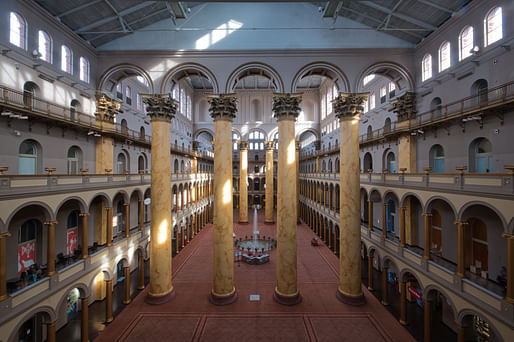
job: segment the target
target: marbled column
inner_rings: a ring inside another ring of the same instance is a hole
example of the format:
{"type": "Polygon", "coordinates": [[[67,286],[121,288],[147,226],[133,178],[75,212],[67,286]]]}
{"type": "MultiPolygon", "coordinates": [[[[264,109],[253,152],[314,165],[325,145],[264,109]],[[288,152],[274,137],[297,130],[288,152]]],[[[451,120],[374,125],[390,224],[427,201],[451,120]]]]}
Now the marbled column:
{"type": "Polygon", "coordinates": [[[47,323],[47,337],[46,341],[49,342],[56,342],[56,321],[51,321],[53,322],[47,323]]]}
{"type": "Polygon", "coordinates": [[[336,116],[340,121],[340,234],[340,281],[336,297],[344,303],[354,305],[362,305],[365,301],[361,287],[360,232],[360,184],[359,151],[358,130],[359,118],[364,109],[363,104],[368,94],[342,93],[333,100],[333,108],[336,116]]]}
{"type": "Polygon", "coordinates": [[[299,173],[300,153],[301,145],[300,141],[296,141],[295,144],[296,149],[295,153],[296,167],[296,200],[295,198],[296,204],[296,212],[297,224],[301,223],[300,220],[300,207],[299,200],[300,190],[299,173]]]}
{"type": "Polygon", "coordinates": [[[277,284],[274,294],[274,298],[279,304],[292,305],[300,303],[302,299],[298,290],[297,277],[297,248],[296,229],[297,219],[296,184],[297,180],[296,155],[295,122],[300,110],[301,94],[275,94],[273,98],[273,109],[274,115],[278,122],[279,141],[278,146],[277,195],[277,268],[277,284]]]}
{"type": "MultiPolygon", "coordinates": [[[[96,96],[96,110],[95,112],[96,122],[101,128],[109,131],[114,129],[114,118],[120,111],[121,102],[110,98],[106,95],[99,92],[96,96]]],[[[114,162],[113,163],[114,155],[114,141],[112,137],[113,136],[103,135],[96,138],[96,174],[104,174],[106,169],[113,170],[114,162]]]]}
{"type": "Polygon", "coordinates": [[[175,293],[172,283],[172,250],[171,183],[170,138],[170,121],[176,115],[177,103],[166,94],[157,94],[153,95],[143,96],[143,100],[147,105],[147,113],[151,117],[152,127],[151,163],[152,167],[151,188],[159,191],[152,191],[151,210],[150,275],[149,291],[145,300],[148,304],[161,304],[172,299],[175,293]]]}
{"type": "Polygon", "coordinates": [[[424,252],[423,259],[426,260],[430,260],[430,256],[431,236],[431,218],[432,214],[428,213],[423,213],[424,219],[424,252]]]}
{"type": "Polygon", "coordinates": [[[221,94],[217,95],[210,95],[208,99],[210,106],[209,110],[214,122],[215,137],[214,146],[214,192],[213,245],[214,249],[213,264],[213,286],[209,297],[211,302],[216,305],[225,305],[233,303],[237,298],[237,294],[234,284],[233,230],[233,204],[232,171],[232,120],[235,116],[237,111],[236,105],[237,99],[234,94],[221,94]]]}
{"type": "Polygon", "coordinates": [[[274,156],[273,158],[274,148],[275,144],[274,141],[267,141],[264,143],[266,151],[266,169],[265,180],[266,184],[265,195],[265,224],[271,224],[275,223],[274,216],[274,167],[274,156]]]}
{"type": "Polygon", "coordinates": [[[123,302],[123,304],[128,304],[131,302],[130,291],[130,266],[124,266],[124,278],[125,276],[124,282],[124,286],[125,294],[123,302]]]}
{"type": "Polygon", "coordinates": [[[85,298],[81,298],[81,342],[89,342],[88,333],[88,297],[83,297],[85,298]]]}
{"type": "Polygon", "coordinates": [[[456,323],[457,327],[457,342],[465,342],[465,330],[462,324],[456,323]]]}
{"type": "Polygon", "coordinates": [[[385,240],[387,236],[387,201],[386,203],[384,198],[384,200],[382,210],[382,239],[385,240]]]}
{"type": "Polygon", "coordinates": [[[368,286],[368,290],[373,291],[374,291],[373,284],[373,257],[368,255],[368,286]]]}
{"type": "Polygon", "coordinates": [[[179,235],[178,230],[179,229],[175,230],[175,249],[177,255],[179,252],[179,235]]]}
{"type": "Polygon", "coordinates": [[[123,206],[124,206],[125,220],[125,237],[128,238],[130,237],[130,203],[124,203],[123,206]]]}
{"type": "Polygon", "coordinates": [[[137,289],[139,290],[143,290],[145,286],[144,283],[144,258],[143,254],[139,254],[138,259],[138,285],[137,289]]]}
{"type": "Polygon", "coordinates": [[[47,247],[47,276],[53,276],[55,273],[55,226],[57,223],[57,221],[50,221],[43,223],[48,226],[47,247]]]}
{"type": "Polygon", "coordinates": [[[240,166],[239,189],[239,224],[248,224],[248,188],[247,184],[248,174],[248,141],[239,141],[240,157],[240,166]]]}
{"type": "Polygon", "coordinates": [[[113,208],[111,207],[107,207],[106,209],[105,207],[106,213],[106,227],[107,245],[108,247],[112,246],[113,240],[113,208]]]}
{"type": "Polygon", "coordinates": [[[113,321],[112,308],[112,300],[113,282],[110,278],[109,280],[105,280],[106,284],[105,283],[106,293],[106,302],[105,300],[106,308],[105,312],[106,316],[106,323],[109,323],[113,321]]]}
{"type": "Polygon", "coordinates": [[[6,239],[11,236],[11,232],[0,233],[0,302],[8,298],[6,284],[7,279],[6,278],[6,239]]]}
{"type": "Polygon", "coordinates": [[[185,246],[185,228],[182,224],[181,226],[181,242],[180,242],[182,250],[185,246]]]}
{"type": "Polygon", "coordinates": [[[370,199],[368,199],[368,231],[372,231],[373,229],[373,201],[370,199]]]}
{"type": "Polygon", "coordinates": [[[424,304],[424,342],[430,342],[431,340],[431,302],[432,301],[425,297],[424,304]]]}
{"type": "Polygon", "coordinates": [[[388,269],[387,267],[383,267],[382,272],[382,298],[381,302],[384,306],[388,306],[389,305],[388,300],[388,293],[387,289],[388,281],[387,279],[388,275],[388,269]]]}
{"type": "Polygon", "coordinates": [[[81,217],[82,231],[82,259],[87,259],[88,257],[88,219],[89,213],[80,213],[79,216],[81,217]]]}
{"type": "Polygon", "coordinates": [[[405,247],[405,214],[406,208],[404,207],[400,207],[399,230],[400,228],[400,247],[403,248],[405,247]]]}
{"type": "Polygon", "coordinates": [[[462,221],[456,221],[455,223],[457,226],[457,243],[458,247],[457,254],[457,269],[456,276],[464,279],[465,273],[464,250],[464,230],[466,225],[468,225],[468,222],[462,221]]]}
{"type": "Polygon", "coordinates": [[[406,310],[407,312],[406,303],[406,283],[402,281],[399,282],[399,287],[401,299],[400,304],[400,324],[405,325],[407,324],[407,317],[406,310]]]}
{"type": "Polygon", "coordinates": [[[139,209],[139,220],[138,224],[139,226],[139,230],[142,231],[144,230],[144,200],[140,200],[138,201],[139,209]]]}
{"type": "Polygon", "coordinates": [[[507,303],[514,304],[514,235],[505,233],[503,233],[502,237],[506,238],[507,246],[507,283],[505,300],[507,303]]]}

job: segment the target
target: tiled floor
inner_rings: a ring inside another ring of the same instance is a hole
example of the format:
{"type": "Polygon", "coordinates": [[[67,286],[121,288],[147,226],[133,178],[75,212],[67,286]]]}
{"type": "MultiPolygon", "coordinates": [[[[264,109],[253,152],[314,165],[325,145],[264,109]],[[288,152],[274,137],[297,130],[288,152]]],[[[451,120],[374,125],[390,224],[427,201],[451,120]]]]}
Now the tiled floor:
{"type": "MultiPolygon", "coordinates": [[[[145,290],[127,307],[116,318],[100,335],[96,341],[309,341],[415,341],[410,335],[378,301],[375,297],[364,289],[367,302],[364,306],[354,307],[343,304],[335,298],[338,281],[338,258],[324,246],[312,248],[310,241],[314,235],[308,227],[302,224],[297,227],[298,255],[298,283],[303,302],[295,306],[288,307],[277,304],[272,297],[275,285],[276,250],[271,251],[271,262],[264,265],[235,264],[235,283],[239,298],[233,305],[218,307],[209,303],[208,298],[212,283],[212,225],[208,225],[173,261],[173,282],[177,297],[162,306],[151,306],[144,303],[145,290]],[[249,301],[250,294],[260,294],[260,301],[249,301]]],[[[263,225],[263,210],[258,214],[260,235],[275,236],[275,225],[263,225]]],[[[233,224],[237,237],[252,234],[252,224],[246,225],[233,224]]],[[[234,221],[238,222],[236,211],[234,221]]]]}

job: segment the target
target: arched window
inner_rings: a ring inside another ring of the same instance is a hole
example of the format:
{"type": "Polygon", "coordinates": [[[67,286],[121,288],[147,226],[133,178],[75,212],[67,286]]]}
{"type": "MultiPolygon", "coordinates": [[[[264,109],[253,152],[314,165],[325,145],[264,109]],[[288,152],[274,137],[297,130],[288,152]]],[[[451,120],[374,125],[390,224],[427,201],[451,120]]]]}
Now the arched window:
{"type": "Polygon", "coordinates": [[[116,86],[116,96],[118,99],[122,99],[123,97],[122,88],[122,84],[120,83],[119,82],[116,86]]]}
{"type": "Polygon", "coordinates": [[[384,125],[384,129],[383,127],[384,133],[388,133],[391,132],[391,120],[390,118],[386,118],[384,125]]]}
{"type": "Polygon", "coordinates": [[[451,66],[451,46],[450,42],[446,41],[440,46],[439,53],[439,72],[443,71],[445,70],[451,66]]]}
{"type": "Polygon", "coordinates": [[[472,84],[471,89],[471,95],[473,96],[472,103],[474,105],[484,105],[488,103],[488,84],[487,80],[483,79],[479,79],[472,84]]]}
{"type": "Polygon", "coordinates": [[[395,96],[396,84],[393,82],[389,82],[389,98],[393,98],[395,96]]]}
{"type": "Polygon", "coordinates": [[[473,26],[466,26],[462,31],[459,37],[459,60],[462,60],[470,56],[471,56],[474,42],[473,30],[473,26]]]}
{"type": "Polygon", "coordinates": [[[24,105],[29,108],[31,109],[35,107],[36,103],[36,98],[39,91],[39,88],[35,83],[31,82],[27,82],[24,84],[23,101],[24,105]]]}
{"type": "Polygon", "coordinates": [[[35,175],[39,171],[38,164],[39,147],[37,143],[33,140],[26,140],[21,143],[19,150],[19,166],[18,173],[24,175],[35,175]]]}
{"type": "Polygon", "coordinates": [[[141,154],[138,158],[138,171],[140,172],[144,172],[145,170],[145,160],[143,156],[141,154]]]}
{"type": "Polygon", "coordinates": [[[322,121],[326,116],[326,97],[324,96],[322,96],[321,103],[321,113],[322,121]]]}
{"type": "Polygon", "coordinates": [[[179,166],[178,161],[176,158],[174,161],[174,173],[178,173],[179,171],[179,166]]]}
{"type": "Polygon", "coordinates": [[[140,139],[145,139],[146,135],[144,126],[141,126],[140,129],[140,139]]]}
{"type": "Polygon", "coordinates": [[[333,89],[331,88],[329,88],[327,94],[327,116],[331,114],[332,112],[332,107],[333,93],[333,89]]]}
{"type": "Polygon", "coordinates": [[[73,72],[73,67],[72,69],[73,61],[73,57],[71,49],[65,45],[62,45],[61,50],[61,70],[68,73],[72,74],[73,72]]]}
{"type": "Polygon", "coordinates": [[[128,128],[127,121],[124,119],[122,119],[121,124],[121,131],[123,134],[127,134],[128,132],[128,128]]]}
{"type": "Polygon", "coordinates": [[[189,119],[191,119],[192,115],[192,106],[191,97],[189,96],[187,96],[187,107],[186,105],[187,117],[189,119]]]}
{"type": "Polygon", "coordinates": [[[375,107],[375,92],[372,92],[369,99],[369,110],[373,110],[375,107]]]}
{"type": "Polygon", "coordinates": [[[124,174],[126,170],[126,158],[124,154],[123,153],[119,153],[117,159],[117,173],[120,174],[124,174]]]}
{"type": "Polygon", "coordinates": [[[184,89],[180,89],[180,113],[185,116],[186,116],[186,98],[184,89]]]}
{"type": "Polygon", "coordinates": [[[386,99],[387,90],[386,85],[382,85],[380,89],[380,104],[385,103],[386,99]]]}
{"type": "Polygon", "coordinates": [[[422,62],[422,81],[425,81],[431,78],[432,76],[432,56],[429,54],[427,54],[423,57],[422,62]]]}
{"type": "Polygon", "coordinates": [[[232,132],[232,139],[233,145],[233,149],[235,152],[238,148],[238,142],[240,139],[240,137],[238,133],[234,132],[232,132]]]}
{"type": "Polygon", "coordinates": [[[503,32],[502,11],[502,7],[496,7],[491,9],[487,15],[484,22],[485,42],[484,46],[486,47],[491,44],[503,38],[503,32]]]}
{"type": "Polygon", "coordinates": [[[431,101],[430,108],[432,113],[432,117],[435,119],[439,118],[441,116],[442,112],[442,105],[441,107],[442,102],[441,98],[437,97],[436,97],[431,101]]]}
{"type": "Polygon", "coordinates": [[[492,145],[488,139],[484,138],[477,138],[471,143],[470,148],[472,159],[470,164],[473,168],[471,170],[472,172],[481,173],[491,173],[493,170],[492,145]]]}
{"type": "Polygon", "coordinates": [[[370,125],[368,125],[367,130],[367,139],[372,139],[373,137],[373,133],[372,126],[370,125]]]}
{"type": "Polygon", "coordinates": [[[386,160],[386,167],[389,173],[394,173],[396,172],[395,161],[395,156],[393,152],[389,152],[387,155],[386,160]]]}
{"type": "Polygon", "coordinates": [[[441,173],[445,172],[445,159],[444,150],[442,146],[438,144],[433,146],[432,146],[429,153],[429,165],[432,169],[433,172],[437,173],[441,173]]]}
{"type": "Polygon", "coordinates": [[[84,82],[89,83],[90,81],[90,66],[89,62],[86,58],[82,57],[80,57],[80,80],[84,82]]]}
{"type": "Polygon", "coordinates": [[[273,141],[275,142],[274,146],[275,144],[275,149],[278,150],[279,137],[279,133],[278,132],[274,134],[273,141]]]}
{"type": "Polygon", "coordinates": [[[38,51],[40,54],[40,59],[41,59],[49,63],[52,63],[52,41],[50,36],[44,31],[40,30],[38,33],[38,51]]]}
{"type": "Polygon", "coordinates": [[[260,131],[253,131],[249,133],[250,150],[264,150],[264,145],[265,135],[260,131]]]}
{"type": "Polygon", "coordinates": [[[364,163],[363,161],[364,172],[368,173],[368,170],[372,170],[373,168],[372,157],[371,153],[367,152],[364,156],[364,163]]]}
{"type": "Polygon", "coordinates": [[[180,167],[181,173],[184,173],[185,170],[184,169],[185,165],[183,160],[182,159],[180,167]]]}
{"type": "Polygon", "coordinates": [[[76,113],[80,108],[80,103],[78,100],[74,99],[73,99],[70,104],[70,120],[76,120],[76,113]]]}
{"type": "Polygon", "coordinates": [[[10,34],[9,39],[10,43],[14,45],[23,49],[26,49],[26,35],[27,27],[26,22],[23,17],[18,14],[14,12],[10,12],[10,34]]]}
{"type": "Polygon", "coordinates": [[[127,104],[131,105],[131,88],[128,86],[126,86],[125,90],[125,94],[126,102],[127,104]]]}
{"type": "Polygon", "coordinates": [[[68,151],[67,158],[67,166],[68,174],[78,174],[81,167],[81,152],[80,148],[76,146],[72,146],[68,151]]]}

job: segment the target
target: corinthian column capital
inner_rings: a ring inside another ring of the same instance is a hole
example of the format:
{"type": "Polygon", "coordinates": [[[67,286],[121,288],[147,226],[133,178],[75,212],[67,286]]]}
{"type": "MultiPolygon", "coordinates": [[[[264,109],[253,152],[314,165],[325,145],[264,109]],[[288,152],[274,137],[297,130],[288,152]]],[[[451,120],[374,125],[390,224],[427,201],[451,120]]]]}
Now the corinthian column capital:
{"type": "Polygon", "coordinates": [[[232,119],[236,117],[237,109],[237,98],[235,94],[208,94],[208,100],[210,107],[209,109],[211,117],[215,120],[227,120],[232,121],[232,119]]]}
{"type": "Polygon", "coordinates": [[[114,123],[114,119],[116,115],[122,112],[120,109],[121,105],[121,102],[113,99],[102,93],[96,93],[96,110],[94,114],[97,120],[107,122],[114,123]]]}
{"type": "Polygon", "coordinates": [[[249,146],[249,142],[247,141],[240,141],[238,142],[239,146],[239,149],[242,150],[248,150],[249,146]]]}
{"type": "Polygon", "coordinates": [[[302,97],[302,93],[292,93],[294,94],[286,93],[275,93],[273,97],[273,105],[272,109],[274,113],[274,117],[278,120],[293,120],[295,121],[301,111],[300,104],[302,97]]]}
{"type": "Polygon", "coordinates": [[[352,120],[359,117],[364,111],[364,102],[368,97],[368,93],[340,93],[332,102],[335,115],[339,120],[352,120]]]}
{"type": "Polygon", "coordinates": [[[177,102],[171,98],[169,94],[142,94],[143,101],[147,106],[146,110],[152,121],[157,120],[170,122],[174,118],[176,114],[177,108],[177,102]]]}
{"type": "Polygon", "coordinates": [[[273,150],[275,146],[275,141],[265,141],[264,144],[266,150],[273,150]]]}

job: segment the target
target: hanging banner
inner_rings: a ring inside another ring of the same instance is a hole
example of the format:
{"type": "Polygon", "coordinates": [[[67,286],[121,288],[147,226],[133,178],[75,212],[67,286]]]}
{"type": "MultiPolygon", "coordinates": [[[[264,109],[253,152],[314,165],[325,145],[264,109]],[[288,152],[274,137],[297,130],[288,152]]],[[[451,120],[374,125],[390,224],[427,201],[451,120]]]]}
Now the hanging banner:
{"type": "Polygon", "coordinates": [[[30,241],[32,242],[27,242],[18,246],[18,275],[25,271],[32,265],[35,263],[35,245],[36,247],[35,241],[30,241]]]}
{"type": "Polygon", "coordinates": [[[75,251],[77,249],[78,235],[78,230],[77,228],[67,229],[67,255],[72,255],[75,251]]]}
{"type": "Polygon", "coordinates": [[[422,296],[419,291],[415,288],[411,286],[408,287],[408,292],[415,298],[418,300],[422,300],[422,296]]]}

